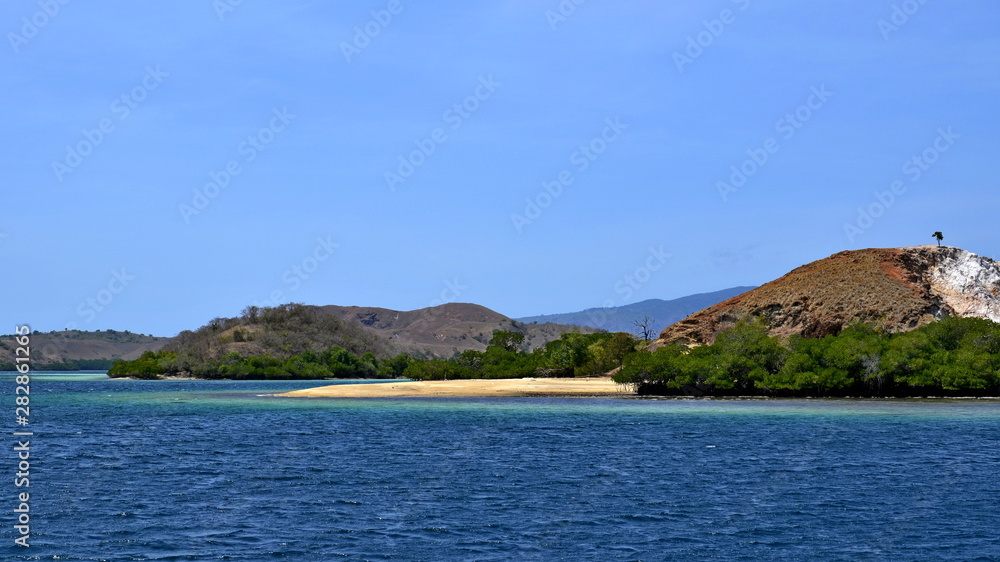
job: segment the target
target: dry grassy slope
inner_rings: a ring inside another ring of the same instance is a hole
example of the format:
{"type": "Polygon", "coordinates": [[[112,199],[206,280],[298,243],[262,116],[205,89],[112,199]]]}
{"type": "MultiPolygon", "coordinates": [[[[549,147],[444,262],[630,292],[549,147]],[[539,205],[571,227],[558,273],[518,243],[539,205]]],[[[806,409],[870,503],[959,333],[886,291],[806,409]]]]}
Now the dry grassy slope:
{"type": "Polygon", "coordinates": [[[318,307],[298,304],[290,304],[258,311],[257,315],[228,318],[216,318],[194,331],[182,331],[165,346],[163,350],[187,355],[197,361],[217,360],[234,351],[244,356],[268,355],[281,359],[307,351],[320,352],[336,345],[358,355],[371,351],[378,357],[390,357],[399,352],[381,335],[352,320],[346,321],[318,307]]]}
{"type": "Polygon", "coordinates": [[[838,332],[853,321],[866,321],[892,332],[911,330],[954,312],[942,299],[932,282],[938,261],[975,255],[956,248],[928,246],[910,248],[871,249],[842,252],[797,268],[777,280],[708,308],[664,329],[656,343],[661,345],[673,341],[698,344],[713,342],[716,334],[746,315],[764,315],[769,319],[772,334],[783,337],[798,333],[808,337],[819,337],[838,332]]]}
{"type": "Polygon", "coordinates": [[[535,348],[560,337],[564,333],[574,331],[593,333],[599,331],[591,328],[554,324],[525,325],[480,305],[461,303],[449,303],[439,306],[409,311],[399,311],[373,307],[329,306],[319,307],[324,311],[346,320],[356,321],[388,339],[396,346],[407,352],[426,353],[446,357],[468,349],[485,350],[494,330],[518,331],[525,334],[528,345],[535,348]]]}
{"type": "MultiPolygon", "coordinates": [[[[131,360],[139,357],[145,350],[159,350],[170,339],[116,331],[92,332],[73,330],[51,333],[36,333],[31,335],[31,350],[33,362],[38,366],[75,360],[110,359],[117,357],[131,360]]],[[[12,357],[14,345],[14,336],[1,336],[0,341],[0,354],[12,357]]]]}

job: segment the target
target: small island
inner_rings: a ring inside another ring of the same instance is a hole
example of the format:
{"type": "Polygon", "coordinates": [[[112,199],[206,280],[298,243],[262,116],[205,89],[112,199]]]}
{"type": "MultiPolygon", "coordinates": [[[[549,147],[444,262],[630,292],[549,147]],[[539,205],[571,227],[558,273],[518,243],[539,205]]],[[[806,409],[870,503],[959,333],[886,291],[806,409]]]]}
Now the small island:
{"type": "Polygon", "coordinates": [[[888,333],[859,322],[836,334],[814,339],[796,335],[785,340],[769,335],[766,318],[758,316],[744,319],[720,333],[711,345],[688,346],[676,342],[654,348],[626,333],[567,334],[530,353],[520,348],[524,335],[497,330],[485,352],[466,351],[450,359],[418,358],[402,355],[379,360],[370,352],[360,356],[336,346],[319,353],[309,351],[282,359],[267,355],[244,357],[233,351],[218,360],[191,366],[191,359],[172,351],[148,352],[135,361],[117,361],[109,373],[110,377],[156,378],[163,376],[191,376],[190,368],[203,378],[228,379],[351,379],[366,378],[407,379],[426,382],[342,385],[292,392],[286,396],[595,396],[622,395],[626,390],[641,395],[688,396],[852,397],[1000,396],[1000,324],[985,319],[949,317],[906,333],[888,333]]]}
{"type": "Polygon", "coordinates": [[[288,396],[547,396],[622,395],[810,397],[1000,397],[1000,272],[1000,264],[957,248],[921,246],[842,252],[795,269],[783,277],[709,307],[665,328],[656,340],[647,328],[639,331],[644,337],[568,326],[522,324],[477,305],[449,305],[405,313],[376,309],[354,309],[293,304],[261,309],[249,306],[240,318],[217,318],[195,332],[184,332],[158,351],[148,351],[133,361],[117,360],[107,374],[112,377],[230,379],[410,379],[383,385],[345,385],[292,393],[288,396]],[[455,342],[450,357],[412,343],[429,340],[455,342]],[[402,351],[398,343],[408,333],[410,347],[402,351]],[[405,331],[413,325],[433,327],[422,332],[405,331]]]}

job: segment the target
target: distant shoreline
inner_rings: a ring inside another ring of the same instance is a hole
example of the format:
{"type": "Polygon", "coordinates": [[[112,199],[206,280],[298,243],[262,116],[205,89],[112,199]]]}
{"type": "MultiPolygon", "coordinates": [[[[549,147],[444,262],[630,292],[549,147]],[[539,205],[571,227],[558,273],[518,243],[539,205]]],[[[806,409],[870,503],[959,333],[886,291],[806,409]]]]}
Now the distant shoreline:
{"type": "MultiPolygon", "coordinates": [[[[157,379],[146,379],[134,377],[109,377],[108,380],[132,381],[221,382],[300,382],[365,381],[328,385],[270,395],[278,397],[319,398],[455,397],[462,398],[501,397],[566,397],[589,398],[624,398],[660,401],[664,400],[775,401],[852,401],[856,400],[875,401],[917,401],[921,400],[976,401],[1000,401],[1000,395],[950,395],[876,396],[855,395],[831,396],[805,395],[801,396],[748,394],[639,394],[625,385],[620,385],[605,377],[575,378],[550,378],[538,377],[515,379],[456,379],[427,381],[399,379],[212,379],[187,376],[163,376],[157,379]]],[[[60,372],[36,371],[41,375],[85,374],[90,375],[105,374],[100,371],[82,371],[60,372]]],[[[2,375],[17,376],[17,371],[0,371],[2,375]]]]}

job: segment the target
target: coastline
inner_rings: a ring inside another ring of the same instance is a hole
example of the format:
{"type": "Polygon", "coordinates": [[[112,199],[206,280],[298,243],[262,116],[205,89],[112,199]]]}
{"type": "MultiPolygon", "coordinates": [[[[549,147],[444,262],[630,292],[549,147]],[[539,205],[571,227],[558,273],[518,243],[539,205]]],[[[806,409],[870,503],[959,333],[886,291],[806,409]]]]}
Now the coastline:
{"type": "Polygon", "coordinates": [[[144,378],[129,376],[118,376],[114,377],[108,376],[109,380],[143,381],[197,381],[220,380],[233,380],[231,379],[214,379],[200,378],[188,375],[158,375],[157,378],[144,378]]]}
{"type": "Polygon", "coordinates": [[[275,395],[282,397],[313,398],[378,398],[401,397],[622,397],[635,395],[624,387],[616,384],[609,378],[525,378],[521,379],[465,379],[333,385],[289,392],[275,395]]]}

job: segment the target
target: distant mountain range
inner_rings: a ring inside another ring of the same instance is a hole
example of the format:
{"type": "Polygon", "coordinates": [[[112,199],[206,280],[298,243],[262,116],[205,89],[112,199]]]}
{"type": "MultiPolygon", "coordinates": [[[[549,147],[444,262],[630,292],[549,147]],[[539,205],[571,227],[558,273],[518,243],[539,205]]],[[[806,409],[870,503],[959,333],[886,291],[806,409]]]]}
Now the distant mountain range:
{"type": "Polygon", "coordinates": [[[652,320],[650,327],[654,335],[659,333],[665,328],[703,309],[753,289],[755,287],[735,287],[714,292],[697,294],[671,300],[653,299],[616,307],[588,309],[578,312],[544,315],[518,318],[517,320],[526,324],[537,323],[551,323],[584,326],[615,332],[624,332],[636,334],[635,322],[647,317],[652,320]]]}

